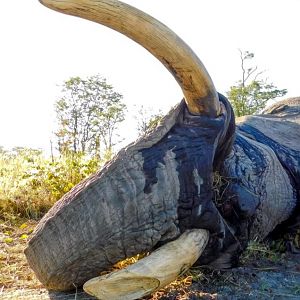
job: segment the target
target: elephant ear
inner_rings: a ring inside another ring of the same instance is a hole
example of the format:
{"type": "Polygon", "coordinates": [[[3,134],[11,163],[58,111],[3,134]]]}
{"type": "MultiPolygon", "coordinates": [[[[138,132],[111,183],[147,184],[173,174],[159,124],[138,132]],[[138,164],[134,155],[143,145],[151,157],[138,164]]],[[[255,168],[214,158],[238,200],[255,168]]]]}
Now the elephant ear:
{"type": "Polygon", "coordinates": [[[228,177],[238,178],[225,193],[228,199],[235,197],[235,210],[240,217],[235,223],[240,227],[239,238],[245,246],[250,239],[263,240],[271,231],[284,232],[290,227],[292,231],[299,222],[297,192],[300,188],[300,97],[279,101],[263,111],[261,115],[244,116],[237,119],[237,131],[236,140],[231,154],[224,164],[228,177]]]}

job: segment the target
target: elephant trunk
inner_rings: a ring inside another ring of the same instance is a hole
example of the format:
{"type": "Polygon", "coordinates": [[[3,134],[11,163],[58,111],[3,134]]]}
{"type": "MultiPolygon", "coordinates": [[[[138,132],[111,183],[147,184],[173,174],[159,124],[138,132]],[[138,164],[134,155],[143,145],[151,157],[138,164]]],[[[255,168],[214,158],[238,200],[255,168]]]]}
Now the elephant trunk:
{"type": "Polygon", "coordinates": [[[25,252],[30,265],[37,275],[38,279],[49,289],[62,290],[72,289],[76,286],[82,286],[85,281],[98,275],[101,271],[109,269],[115,263],[125,258],[141,253],[150,251],[157,243],[174,239],[179,235],[178,218],[177,214],[180,186],[176,168],[177,164],[171,151],[166,152],[163,162],[157,169],[159,180],[152,188],[151,193],[144,193],[146,178],[143,168],[144,159],[140,150],[149,147],[174,124],[177,116],[183,106],[179,106],[166,116],[160,129],[147,140],[142,140],[120,151],[116,157],[100,171],[78,185],[55,204],[40,222],[25,252]]]}

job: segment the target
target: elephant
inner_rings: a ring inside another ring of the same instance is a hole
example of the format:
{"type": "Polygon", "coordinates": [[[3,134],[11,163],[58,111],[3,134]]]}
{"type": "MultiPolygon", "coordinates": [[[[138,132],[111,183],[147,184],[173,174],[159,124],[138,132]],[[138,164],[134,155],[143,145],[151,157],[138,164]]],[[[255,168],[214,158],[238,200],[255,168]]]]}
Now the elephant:
{"type": "MultiPolygon", "coordinates": [[[[292,98],[277,103],[258,115],[235,118],[232,108],[227,98],[217,92],[209,75],[201,61],[185,42],[163,24],[140,10],[117,0],[39,0],[42,4],[54,10],[100,23],[124,34],[143,46],[161,62],[172,74],[182,90],[184,99],[163,118],[158,126],[148,134],[124,148],[99,171],[77,185],[52,207],[39,223],[25,249],[25,254],[38,279],[50,290],[65,291],[79,287],[119,261],[140,253],[154,252],[135,268],[145,268],[131,282],[141,278],[149,280],[151,266],[158,264],[158,278],[165,267],[168,255],[178,258],[168,261],[168,268],[176,266],[177,260],[188,259],[178,265],[172,278],[193,264],[206,265],[219,269],[229,268],[237,264],[240,255],[251,239],[263,240],[274,230],[284,231],[299,224],[300,175],[300,97],[292,98]],[[221,197],[216,197],[216,189],[221,197]]],[[[135,299],[141,295],[134,290],[131,297],[119,296],[120,299],[135,299]]],[[[148,293],[163,285],[156,281],[148,293]]],[[[118,296],[102,296],[101,299],[118,299],[118,296]]],[[[112,292],[124,281],[117,280],[112,292]]],[[[86,290],[97,296],[88,286],[86,290]]],[[[104,281],[111,279],[109,274],[104,281]]],[[[97,279],[96,285],[103,279],[97,279]]]]}

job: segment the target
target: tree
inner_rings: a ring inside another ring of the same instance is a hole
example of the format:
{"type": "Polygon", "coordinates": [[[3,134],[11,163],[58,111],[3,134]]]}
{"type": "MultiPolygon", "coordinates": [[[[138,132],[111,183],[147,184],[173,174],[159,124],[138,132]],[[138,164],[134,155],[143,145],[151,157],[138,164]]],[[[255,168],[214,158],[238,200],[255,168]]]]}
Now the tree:
{"type": "Polygon", "coordinates": [[[162,119],[163,115],[162,111],[160,109],[158,112],[154,112],[153,108],[149,107],[146,107],[142,105],[138,110],[138,112],[135,118],[137,122],[137,126],[138,134],[139,136],[143,136],[147,134],[150,131],[157,126],[161,119],[162,119]]]}
{"type": "Polygon", "coordinates": [[[227,93],[228,98],[231,103],[235,113],[237,117],[256,113],[263,109],[267,105],[268,100],[283,96],[287,93],[287,89],[279,89],[272,83],[268,83],[267,79],[260,79],[260,77],[263,73],[263,71],[258,71],[258,66],[252,67],[251,65],[251,61],[254,57],[254,54],[248,51],[243,52],[239,49],[241,63],[242,77],[240,81],[238,81],[236,85],[230,87],[230,89],[227,93]]]}
{"type": "Polygon", "coordinates": [[[110,151],[113,145],[114,135],[119,124],[124,120],[125,116],[126,105],[122,101],[123,96],[114,90],[112,86],[107,83],[106,80],[99,75],[95,75],[84,79],[77,77],[72,77],[68,80],[64,82],[62,92],[63,96],[55,103],[55,107],[58,124],[58,129],[55,133],[58,139],[59,151],[62,153],[66,151],[72,151],[76,153],[84,153],[94,155],[100,155],[100,148],[103,152],[110,151]]]}

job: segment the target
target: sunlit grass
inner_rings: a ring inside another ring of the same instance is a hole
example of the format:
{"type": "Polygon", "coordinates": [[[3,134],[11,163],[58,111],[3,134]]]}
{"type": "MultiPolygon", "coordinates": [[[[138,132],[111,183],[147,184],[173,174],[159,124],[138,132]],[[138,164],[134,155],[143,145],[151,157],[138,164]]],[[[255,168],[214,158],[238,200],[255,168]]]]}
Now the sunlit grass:
{"type": "Polygon", "coordinates": [[[25,287],[29,289],[37,289],[42,288],[41,283],[36,278],[33,272],[29,267],[23,252],[29,236],[32,232],[36,222],[32,221],[28,221],[18,226],[13,226],[7,223],[3,222],[0,223],[0,286],[2,290],[2,293],[7,292],[25,287]]]}
{"type": "Polygon", "coordinates": [[[52,205],[73,187],[82,180],[99,169],[100,160],[88,158],[81,154],[77,154],[71,153],[57,157],[53,159],[45,158],[40,151],[29,149],[20,149],[16,151],[6,152],[0,153],[0,219],[12,221],[15,217],[23,217],[33,219],[39,219],[47,212],[52,205]]]}

